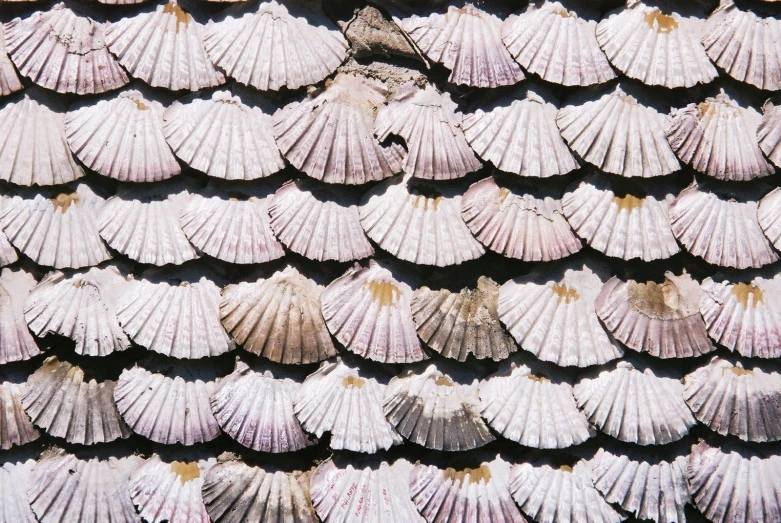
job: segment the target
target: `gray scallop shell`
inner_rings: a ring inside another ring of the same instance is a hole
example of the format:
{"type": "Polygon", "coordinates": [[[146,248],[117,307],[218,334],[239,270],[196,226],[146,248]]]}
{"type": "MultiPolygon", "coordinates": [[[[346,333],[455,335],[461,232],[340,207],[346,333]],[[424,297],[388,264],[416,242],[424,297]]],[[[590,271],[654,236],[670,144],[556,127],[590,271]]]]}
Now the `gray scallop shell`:
{"type": "MultiPolygon", "coordinates": [[[[8,55],[4,35],[4,31],[0,30],[0,96],[6,96],[12,93],[23,89],[21,79],[8,55]]],[[[0,520],[3,523],[7,523],[1,519],[0,520]]]]}
{"type": "Polygon", "coordinates": [[[14,270],[7,268],[0,271],[0,364],[27,360],[41,353],[27,326],[24,314],[25,301],[30,293],[37,283],[36,278],[30,273],[22,269],[14,270]]]}
{"type": "Polygon", "coordinates": [[[763,114],[763,118],[757,129],[757,138],[759,147],[764,153],[777,167],[781,167],[781,106],[775,104],[769,100],[762,106],[763,114]]]}
{"type": "Polygon", "coordinates": [[[7,460],[0,469],[0,523],[34,523],[38,522],[27,499],[27,491],[33,468],[36,462],[32,459],[22,462],[14,462],[7,460]]]}
{"type": "MultiPolygon", "coordinates": [[[[22,399],[26,385],[9,381],[1,381],[0,386],[0,449],[5,450],[37,440],[42,434],[34,427],[30,418],[23,408],[22,399]]],[[[9,471],[0,468],[0,522],[4,523],[8,521],[3,509],[4,490],[3,485],[5,476],[9,471]]]]}

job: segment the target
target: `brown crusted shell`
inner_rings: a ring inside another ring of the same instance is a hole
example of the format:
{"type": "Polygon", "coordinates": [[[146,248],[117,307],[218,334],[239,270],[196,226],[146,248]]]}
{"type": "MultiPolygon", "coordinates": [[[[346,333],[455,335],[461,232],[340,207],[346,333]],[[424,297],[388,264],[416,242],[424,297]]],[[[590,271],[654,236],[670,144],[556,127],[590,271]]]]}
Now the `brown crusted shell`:
{"type": "Polygon", "coordinates": [[[0,274],[0,364],[5,364],[11,362],[28,360],[41,353],[27,326],[24,314],[25,302],[29,294],[37,284],[36,278],[30,273],[22,269],[13,270],[5,267],[0,274]]]}

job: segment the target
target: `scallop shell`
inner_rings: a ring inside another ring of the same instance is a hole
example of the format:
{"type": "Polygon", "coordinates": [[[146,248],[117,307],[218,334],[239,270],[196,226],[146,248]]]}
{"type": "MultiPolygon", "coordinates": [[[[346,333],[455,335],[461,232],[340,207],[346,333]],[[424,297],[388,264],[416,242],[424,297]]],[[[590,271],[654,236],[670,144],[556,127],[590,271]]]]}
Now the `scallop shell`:
{"type": "Polygon", "coordinates": [[[326,325],[333,336],[349,350],[364,357],[385,363],[403,363],[423,360],[427,358],[421,347],[417,336],[410,306],[413,291],[406,283],[396,280],[389,270],[371,260],[367,268],[356,265],[327,287],[321,297],[321,308],[326,325]]]}
{"type": "Polygon", "coordinates": [[[705,24],[702,42],[708,55],[714,63],[725,70],[731,77],[755,86],[761,89],[774,90],[781,88],[781,49],[777,41],[777,36],[781,30],[781,22],[773,17],[762,18],[751,11],[744,11],[737,8],[732,0],[721,0],[719,7],[712,12],[705,24]]]}
{"type": "Polygon", "coordinates": [[[549,376],[544,375],[545,370],[535,373],[528,365],[512,361],[509,365],[482,381],[479,387],[481,415],[495,431],[506,438],[527,447],[546,449],[566,448],[582,443],[595,434],[585,416],[579,411],[573,395],[572,385],[555,375],[549,376]]]}
{"type": "Polygon", "coordinates": [[[242,17],[226,16],[222,21],[208,25],[204,39],[208,54],[217,67],[225,71],[226,75],[241,83],[262,90],[278,90],[283,87],[294,89],[319,82],[332,73],[348,56],[348,42],[324,15],[301,7],[299,2],[278,3],[274,0],[259,3],[256,11],[243,13],[242,17]]]}
{"type": "MultiPolygon", "coordinates": [[[[6,96],[12,93],[23,89],[21,79],[8,55],[4,35],[4,31],[0,29],[0,96],[6,96]]],[[[8,521],[2,519],[2,515],[0,515],[0,523],[5,523],[8,521]]]]}
{"type": "Polygon", "coordinates": [[[585,367],[604,363],[623,356],[621,348],[610,339],[602,327],[594,310],[594,304],[602,286],[600,277],[584,265],[580,270],[568,269],[560,281],[551,281],[541,284],[520,278],[508,281],[500,288],[498,310],[500,319],[517,343],[543,361],[549,361],[561,366],[585,367]]]}
{"type": "Polygon", "coordinates": [[[299,102],[293,102],[276,112],[273,119],[273,132],[280,150],[293,166],[313,178],[327,183],[348,184],[362,184],[387,178],[401,171],[401,163],[388,151],[381,146],[373,134],[375,116],[386,100],[387,88],[380,81],[350,74],[338,74],[334,80],[326,83],[326,89],[316,97],[299,102]]]}
{"type": "Polygon", "coordinates": [[[568,105],[558,111],[557,122],[561,135],[572,149],[588,162],[607,172],[627,177],[640,177],[645,178],[666,175],[680,169],[680,165],[665,136],[665,116],[657,112],[654,108],[641,105],[633,96],[626,94],[619,85],[614,91],[594,100],[578,105],[568,105]]]}
{"type": "Polygon", "coordinates": [[[667,130],[667,139],[678,157],[698,171],[721,180],[738,181],[746,181],[775,174],[774,168],[768,163],[758,145],[757,129],[761,121],[759,114],[752,108],[742,108],[722,90],[718,96],[706,98],[702,103],[688,105],[684,108],[672,111],[670,124],[667,130]]]}
{"type": "Polygon", "coordinates": [[[0,228],[0,267],[4,267],[13,264],[19,259],[16,251],[8,239],[4,232],[0,228]]]}
{"type": "Polygon", "coordinates": [[[760,200],[757,212],[757,219],[760,226],[766,237],[773,245],[777,249],[781,248],[781,189],[776,188],[766,195],[760,200]]]}
{"type": "Polygon", "coordinates": [[[60,362],[56,356],[51,356],[45,360],[40,368],[28,378],[21,400],[25,410],[35,425],[45,430],[49,435],[64,438],[67,442],[85,445],[103,443],[130,436],[131,432],[121,419],[113,400],[113,395],[116,382],[107,380],[99,383],[94,379],[86,380],[82,369],[67,362],[60,362]]]}
{"type": "Polygon", "coordinates": [[[604,285],[595,305],[597,314],[615,338],[633,350],[645,352],[659,358],[678,358],[697,357],[715,350],[709,339],[706,326],[699,312],[699,303],[703,293],[698,283],[685,272],[679,276],[667,271],[663,284],[650,281],[643,283],[632,280],[623,281],[614,276],[604,285]]]}
{"type": "Polygon", "coordinates": [[[82,168],[78,165],[69,148],[66,140],[64,123],[66,109],[58,99],[40,89],[29,88],[0,108],[0,179],[17,185],[57,185],[70,182],[84,176],[82,168]]]}
{"type": "Polygon", "coordinates": [[[361,227],[356,197],[350,192],[320,185],[316,185],[308,180],[299,179],[287,183],[276,192],[268,210],[271,218],[270,224],[280,241],[293,251],[315,261],[335,260],[342,262],[366,258],[374,254],[374,250],[361,227]]]}
{"type": "Polygon", "coordinates": [[[195,91],[224,83],[225,79],[222,72],[214,66],[207,55],[203,39],[204,28],[185,10],[174,0],[158,6],[155,11],[142,12],[133,17],[127,17],[106,26],[106,42],[112,53],[116,55],[121,65],[134,77],[142,80],[153,87],[161,87],[175,91],[185,89],[195,91]]]}
{"type": "Polygon", "coordinates": [[[392,379],[386,388],[383,409],[388,420],[403,437],[412,442],[430,449],[449,451],[463,451],[483,446],[495,439],[488,427],[479,415],[480,405],[477,379],[468,384],[455,382],[447,375],[439,371],[435,365],[429,365],[424,371],[408,371],[392,379]]]}
{"type": "Polygon", "coordinates": [[[624,516],[612,508],[602,497],[592,483],[589,464],[581,459],[572,467],[564,465],[556,469],[547,464],[535,465],[528,463],[517,464],[512,467],[510,489],[514,499],[524,513],[538,521],[549,523],[618,523],[624,520],[624,516]]]}
{"type": "Polygon", "coordinates": [[[301,274],[293,266],[286,266],[284,270],[278,271],[266,279],[229,285],[223,291],[220,312],[222,324],[228,332],[244,349],[279,363],[292,364],[306,364],[320,361],[335,355],[336,351],[320,311],[320,299],[323,289],[317,283],[301,274]]]}
{"type": "Polygon", "coordinates": [[[502,42],[502,20],[496,16],[477,8],[471,3],[464,3],[463,7],[449,6],[446,14],[433,13],[425,17],[414,15],[405,19],[396,21],[429,59],[443,65],[451,71],[449,82],[460,85],[493,88],[517,83],[525,78],[520,66],[516,63],[502,42]]]}
{"type": "Polygon", "coordinates": [[[629,77],[642,81],[645,85],[659,85],[669,88],[692,87],[698,83],[708,83],[718,76],[716,69],[711,63],[699,39],[702,22],[694,17],[687,17],[675,11],[645,4],[640,0],[628,0],[625,6],[610,13],[600,21],[596,29],[596,38],[613,66],[629,77]]]}
{"type": "MultiPolygon", "coordinates": [[[[41,436],[40,432],[36,429],[23,407],[22,401],[25,385],[3,380],[0,384],[0,449],[6,450],[18,445],[23,445],[36,440],[41,436]]],[[[4,499],[3,485],[4,477],[9,472],[0,467],[0,523],[14,523],[13,519],[9,521],[3,511],[4,499]]]]}
{"type": "Polygon", "coordinates": [[[511,468],[509,463],[498,456],[491,461],[482,463],[476,468],[442,469],[434,465],[416,464],[410,476],[410,494],[418,509],[428,522],[445,523],[455,521],[483,523],[527,523],[514,502],[509,489],[511,468]]]}
{"type": "Polygon", "coordinates": [[[29,331],[24,315],[24,304],[30,292],[37,284],[35,277],[30,273],[21,269],[13,270],[4,268],[0,274],[0,364],[27,360],[41,353],[35,341],[29,331]]]}
{"type": "Polygon", "coordinates": [[[93,104],[82,104],[70,108],[65,120],[66,139],[73,153],[90,169],[104,176],[127,182],[150,182],[164,180],[180,173],[181,169],[172,152],[166,143],[162,130],[162,116],[164,108],[159,102],[146,99],[140,91],[127,90],[110,99],[104,99],[93,104]]]}
{"type": "Polygon", "coordinates": [[[49,273],[30,293],[24,305],[24,316],[30,329],[36,336],[43,337],[49,334],[55,334],[67,337],[75,342],[75,352],[80,355],[105,356],[114,352],[128,349],[131,343],[120,327],[115,311],[125,280],[116,267],[110,266],[103,269],[97,268],[67,277],[60,271],[49,273]]]}
{"type": "Polygon", "coordinates": [[[775,105],[769,100],[763,106],[763,117],[761,122],[757,129],[757,140],[760,148],[768,158],[777,166],[781,166],[781,106],[775,105]]]}
{"type": "Polygon", "coordinates": [[[163,114],[165,138],[177,157],[194,169],[201,171],[210,176],[230,180],[251,180],[269,176],[284,168],[284,161],[274,140],[271,116],[245,98],[244,100],[230,91],[216,91],[209,97],[186,99],[174,102],[163,114]]]}
{"type": "Polygon", "coordinates": [[[383,411],[383,397],[386,385],[376,379],[372,373],[363,371],[360,367],[353,366],[337,358],[336,360],[323,362],[318,370],[308,376],[296,394],[294,400],[295,411],[304,429],[320,438],[326,431],[331,434],[330,445],[331,449],[343,449],[357,452],[374,453],[380,450],[388,450],[392,445],[402,443],[401,438],[385,418],[383,411]]]}
{"type": "Polygon", "coordinates": [[[270,523],[316,523],[317,519],[309,497],[308,475],[298,472],[288,473],[268,467],[261,468],[247,465],[240,461],[227,461],[214,466],[206,473],[202,490],[202,496],[208,512],[214,523],[243,523],[251,521],[270,523]]]}
{"type": "Polygon", "coordinates": [[[133,431],[157,443],[190,445],[212,440],[220,435],[220,428],[210,408],[209,399],[215,389],[215,381],[192,380],[186,381],[180,375],[173,378],[151,372],[140,367],[136,366],[121,373],[114,392],[114,399],[118,410],[125,421],[133,431]]]}
{"type": "Polygon", "coordinates": [[[60,269],[65,268],[78,268],[96,265],[110,258],[110,254],[101,239],[97,229],[97,212],[104,200],[85,184],[81,183],[72,187],[61,188],[62,192],[54,196],[49,191],[41,192],[30,191],[21,196],[5,196],[0,207],[0,226],[6,234],[13,245],[39,265],[60,269]]]}
{"type": "Polygon", "coordinates": [[[271,372],[262,373],[253,371],[244,362],[238,362],[233,373],[220,380],[210,400],[213,413],[224,432],[244,446],[260,452],[280,453],[296,451],[304,448],[310,443],[293,411],[293,399],[302,386],[291,379],[274,378],[271,372]]]}
{"type": "Polygon", "coordinates": [[[104,26],[88,17],[82,16],[68,8],[65,3],[58,3],[46,11],[39,11],[24,19],[17,18],[4,25],[7,52],[20,73],[42,87],[62,93],[76,93],[80,95],[100,93],[118,88],[128,83],[128,76],[107,48],[104,26]]]}
{"type": "Polygon", "coordinates": [[[497,169],[527,177],[544,178],[568,173],[578,168],[578,163],[563,140],[556,125],[557,107],[546,101],[532,90],[528,90],[524,99],[519,99],[513,96],[503,98],[492,104],[465,116],[461,124],[465,136],[471,147],[483,160],[491,162],[497,169]]]}
{"type": "Polygon", "coordinates": [[[504,359],[517,349],[512,339],[503,329],[500,323],[497,310],[499,285],[489,278],[482,275],[478,280],[476,288],[465,288],[458,292],[452,292],[446,289],[434,290],[424,287],[417,289],[414,293],[411,305],[412,312],[419,336],[428,346],[446,357],[466,361],[468,355],[472,354],[478,359],[490,358],[496,361],[504,359]]]}
{"type": "Polygon", "coordinates": [[[692,502],[686,481],[687,459],[685,455],[677,455],[671,460],[647,460],[619,454],[600,448],[590,462],[591,476],[595,486],[603,495],[607,502],[619,505],[639,519],[653,521],[657,523],[677,523],[686,521],[684,506],[692,502]]]}
{"type": "Polygon", "coordinates": [[[478,258],[484,254],[484,248],[472,235],[460,215],[462,204],[461,192],[448,187],[436,186],[406,176],[381,182],[363,196],[359,210],[361,224],[369,237],[383,249],[400,259],[423,265],[433,265],[441,267],[458,264],[478,258]]]}
{"type": "Polygon", "coordinates": [[[644,445],[661,445],[676,441],[685,436],[696,423],[683,398],[683,386],[679,380],[656,376],[652,370],[637,371],[629,362],[622,361],[617,364],[615,369],[602,371],[597,377],[581,379],[574,387],[574,395],[579,407],[590,421],[603,432],[622,441],[644,445]]]}
{"type": "Polygon", "coordinates": [[[606,82],[613,79],[616,75],[598,44],[595,34],[597,25],[596,21],[581,18],[575,11],[567,9],[559,2],[546,0],[542,2],[530,3],[525,12],[512,15],[506,19],[502,27],[502,36],[504,43],[515,60],[529,72],[539,75],[542,79],[553,83],[571,86],[583,86],[606,82]]]}
{"type": "Polygon", "coordinates": [[[691,254],[703,258],[706,262],[723,267],[730,267],[741,269],[752,267],[756,268],[776,261],[780,258],[772,248],[759,225],[757,215],[758,204],[756,200],[742,202],[731,199],[727,200],[712,192],[701,191],[696,181],[678,195],[670,206],[670,221],[673,232],[680,243],[691,254]]]}
{"type": "Polygon", "coordinates": [[[420,516],[411,500],[408,480],[414,466],[401,457],[392,466],[386,462],[369,461],[355,464],[340,460],[336,462],[331,458],[317,467],[310,480],[311,499],[317,514],[324,523],[345,523],[357,521],[364,523],[425,523],[424,519],[420,516]]]}
{"type": "Polygon", "coordinates": [[[410,83],[399,88],[394,98],[379,110],[375,121],[374,132],[382,143],[392,135],[400,137],[404,142],[408,151],[402,166],[404,172],[419,178],[438,180],[444,180],[460,178],[471,172],[478,170],[481,166],[460,128],[462,121],[462,114],[457,112],[457,106],[448,93],[441,94],[430,83],[423,90],[410,83]]]}
{"type": "Polygon", "coordinates": [[[0,523],[38,523],[27,499],[27,491],[32,471],[35,464],[34,460],[30,459],[24,462],[12,462],[6,461],[0,469],[0,523]]]}

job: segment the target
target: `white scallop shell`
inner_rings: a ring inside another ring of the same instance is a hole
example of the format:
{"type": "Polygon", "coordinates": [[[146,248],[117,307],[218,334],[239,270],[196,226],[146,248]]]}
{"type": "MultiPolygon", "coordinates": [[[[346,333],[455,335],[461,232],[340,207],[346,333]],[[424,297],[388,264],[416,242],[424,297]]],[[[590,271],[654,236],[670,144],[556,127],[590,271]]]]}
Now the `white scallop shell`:
{"type": "Polygon", "coordinates": [[[562,136],[571,148],[586,161],[607,172],[627,177],[653,177],[669,174],[680,169],[680,165],[665,137],[665,117],[653,108],[643,106],[633,96],[626,94],[619,85],[615,90],[595,100],[587,101],[580,105],[568,105],[558,111],[557,124],[562,136]]]}
{"type": "Polygon", "coordinates": [[[595,434],[585,416],[578,409],[571,385],[555,376],[546,376],[541,372],[534,373],[528,365],[512,361],[510,365],[481,381],[479,388],[481,415],[493,429],[504,437],[527,447],[545,449],[565,448],[582,443],[595,434]]]}
{"type": "Polygon", "coordinates": [[[366,258],[374,254],[374,250],[361,227],[357,199],[351,193],[334,188],[315,184],[309,180],[299,179],[287,183],[276,192],[268,208],[271,226],[279,239],[284,244],[292,251],[316,261],[335,260],[342,262],[366,258]]]}
{"type": "Polygon", "coordinates": [[[321,308],[326,325],[333,336],[349,350],[364,357],[385,363],[403,363],[419,361],[427,358],[418,340],[410,306],[413,291],[406,283],[396,280],[389,270],[371,260],[367,268],[356,265],[327,287],[321,297],[321,308]]]}
{"type": "Polygon", "coordinates": [[[448,187],[438,187],[406,176],[388,180],[377,185],[364,195],[359,208],[361,224],[369,237],[383,249],[400,259],[423,265],[445,266],[458,264],[478,258],[484,254],[484,248],[472,235],[460,215],[462,203],[461,192],[448,187]]]}
{"type": "MultiPolygon", "coordinates": [[[[3,380],[0,384],[0,449],[5,450],[17,445],[22,445],[38,439],[42,434],[34,427],[30,418],[23,408],[22,397],[24,393],[25,385],[3,380]]],[[[4,523],[8,520],[4,518],[3,509],[3,477],[4,469],[0,469],[0,522],[4,523]]]]}
{"type": "Polygon", "coordinates": [[[497,455],[492,461],[484,462],[476,468],[442,469],[434,465],[416,464],[409,478],[411,499],[416,503],[419,512],[431,523],[463,522],[486,523],[527,523],[525,519],[514,502],[509,489],[511,468],[509,463],[497,455]]]}
{"type": "Polygon", "coordinates": [[[0,206],[0,226],[6,234],[13,245],[39,265],[60,269],[65,268],[78,268],[97,265],[111,257],[99,234],[97,227],[97,211],[104,202],[103,198],[93,192],[86,184],[81,183],[73,187],[64,187],[64,191],[53,197],[47,197],[50,192],[29,192],[22,196],[4,197],[0,206]]]}
{"type": "Polygon", "coordinates": [[[537,521],[548,523],[618,523],[624,520],[625,516],[616,511],[603,498],[593,485],[590,475],[590,467],[586,461],[580,460],[572,467],[564,465],[556,470],[547,464],[535,466],[529,463],[516,464],[512,467],[510,488],[514,499],[524,513],[537,521]]]}
{"type": "Polygon", "coordinates": [[[204,41],[209,55],[213,62],[230,77],[241,83],[262,90],[278,90],[283,87],[294,89],[319,82],[329,75],[344,61],[348,54],[348,42],[323,14],[303,9],[299,2],[287,2],[281,4],[274,0],[261,2],[255,12],[245,13],[241,17],[227,16],[224,20],[207,26],[204,41]]]}
{"type": "Polygon", "coordinates": [[[749,283],[731,283],[727,281],[718,282],[709,277],[702,282],[702,288],[705,292],[700,304],[700,310],[712,339],[721,345],[746,357],[771,358],[781,357],[781,274],[771,279],[756,277],[749,283]]]}
{"type": "Polygon", "coordinates": [[[259,107],[229,91],[216,91],[208,98],[183,99],[170,105],[163,114],[165,138],[177,157],[191,167],[214,177],[230,180],[250,180],[269,176],[284,167],[284,161],[274,141],[271,116],[267,114],[259,107]]]}
{"type": "Polygon", "coordinates": [[[779,260],[779,256],[772,248],[759,225],[757,215],[758,202],[754,200],[742,202],[731,199],[727,200],[712,192],[701,191],[696,181],[678,195],[670,206],[670,221],[673,232],[680,243],[688,252],[702,258],[707,262],[715,265],[740,269],[760,267],[779,260]]]}
{"type": "Polygon", "coordinates": [[[493,88],[517,83],[525,78],[520,66],[516,63],[502,42],[502,20],[496,16],[477,8],[471,3],[464,3],[463,7],[449,6],[446,14],[433,13],[426,17],[415,15],[405,19],[396,21],[429,59],[442,64],[451,71],[449,82],[460,85],[493,88]]]}
{"type": "Polygon", "coordinates": [[[253,371],[243,362],[237,362],[235,371],[219,381],[209,401],[215,418],[225,433],[244,446],[260,452],[280,453],[296,451],[305,448],[309,443],[309,439],[302,429],[293,409],[293,399],[302,386],[289,378],[275,378],[271,372],[262,373],[253,371]]]}
{"type": "Polygon", "coordinates": [[[220,428],[211,411],[209,400],[215,389],[215,382],[199,380],[185,381],[180,375],[173,378],[151,372],[140,367],[136,366],[121,373],[114,392],[114,399],[118,410],[125,421],[133,431],[157,443],[190,445],[212,440],[220,434],[220,428]]]}
{"type": "Polygon", "coordinates": [[[295,412],[304,429],[320,438],[326,432],[331,433],[330,448],[370,453],[389,449],[392,445],[402,443],[401,438],[385,418],[383,411],[383,397],[386,385],[375,378],[371,373],[363,371],[360,367],[350,365],[339,359],[323,362],[318,370],[309,375],[298,390],[294,399],[295,412]]]}
{"type": "Polygon", "coordinates": [[[700,40],[701,21],[694,17],[688,17],[675,11],[645,4],[640,0],[628,0],[625,6],[607,14],[596,27],[596,37],[601,47],[613,65],[627,76],[641,81],[647,85],[660,85],[668,88],[692,87],[698,83],[708,83],[717,77],[718,73],[710,61],[700,40]]]}
{"type": "Polygon", "coordinates": [[[671,111],[671,119],[667,131],[667,139],[678,157],[698,171],[721,180],[746,181],[775,174],[774,168],[768,163],[758,145],[757,129],[761,121],[759,113],[751,107],[741,107],[722,90],[719,95],[707,98],[699,104],[690,104],[683,108],[671,111]]]}
{"type": "Polygon", "coordinates": [[[0,364],[27,360],[41,353],[27,326],[24,314],[25,301],[30,293],[37,283],[36,279],[32,274],[21,269],[13,270],[4,268],[0,274],[0,364]]]}
{"type": "Polygon", "coordinates": [[[401,163],[391,152],[384,149],[373,135],[375,116],[386,100],[387,88],[380,81],[351,74],[338,74],[335,79],[326,83],[326,89],[316,97],[289,104],[274,114],[273,123],[274,135],[279,148],[289,162],[297,169],[316,179],[327,183],[348,184],[360,184],[381,180],[401,171],[401,163]]]}
{"type": "Polygon", "coordinates": [[[66,109],[58,99],[40,89],[30,88],[0,108],[0,179],[17,185],[57,185],[70,182],[84,176],[83,170],[77,163],[69,148],[66,140],[64,123],[66,109]]]}
{"type": "Polygon", "coordinates": [[[679,358],[696,357],[716,350],[708,337],[707,329],[699,310],[700,300],[704,294],[698,283],[685,272],[679,276],[667,271],[664,283],[628,281],[623,281],[615,277],[605,283],[596,302],[596,313],[615,338],[633,350],[645,352],[659,358],[679,358]]]}
{"type": "Polygon", "coordinates": [[[13,264],[19,259],[16,251],[8,239],[4,232],[0,228],[0,267],[4,267],[13,264]]]}
{"type": "Polygon", "coordinates": [[[320,361],[335,355],[336,351],[322,316],[319,301],[324,288],[301,274],[293,266],[286,266],[283,270],[275,272],[269,278],[229,285],[223,290],[220,311],[222,324],[235,341],[246,350],[280,363],[291,364],[306,364],[320,361]]]}
{"type": "MultiPolygon", "coordinates": [[[[2,28],[0,28],[0,96],[6,96],[23,88],[20,78],[7,52],[5,40],[2,28]]],[[[0,515],[0,522],[4,523],[8,520],[3,520],[0,515]]]]}
{"type": "Polygon", "coordinates": [[[757,211],[757,219],[760,226],[766,237],[773,245],[776,249],[781,248],[781,189],[775,188],[761,199],[757,211]]]}
{"type": "Polygon", "coordinates": [[[505,97],[492,104],[465,116],[460,125],[468,142],[474,151],[485,161],[489,161],[500,170],[529,177],[545,178],[570,172],[579,166],[577,161],[563,140],[556,125],[557,107],[546,101],[532,90],[528,90],[524,99],[519,99],[514,96],[505,97]]]}
{"type": "Polygon", "coordinates": [[[40,368],[28,378],[21,400],[25,410],[35,425],[45,430],[49,435],[64,438],[67,442],[85,445],[103,443],[130,436],[131,432],[121,419],[113,400],[113,395],[116,382],[108,380],[99,383],[94,379],[86,380],[82,369],[65,361],[59,361],[55,355],[45,360],[40,368]]]}
{"type": "Polygon", "coordinates": [[[776,166],[781,167],[781,106],[773,104],[769,99],[763,106],[763,117],[761,122],[757,129],[757,138],[759,147],[764,153],[776,166]]]}
{"type": "Polygon", "coordinates": [[[180,173],[181,169],[165,140],[162,129],[163,106],[159,102],[146,99],[140,91],[127,90],[110,99],[104,99],[91,105],[85,104],[70,108],[65,119],[66,138],[73,153],[90,169],[104,176],[127,182],[150,182],[164,180],[180,173]]]}
{"type": "Polygon", "coordinates": [[[441,180],[460,178],[471,172],[478,170],[481,166],[460,128],[462,121],[462,114],[457,112],[457,104],[451,100],[449,93],[441,94],[430,83],[424,89],[420,89],[413,84],[408,83],[399,88],[394,98],[379,110],[375,121],[374,132],[380,141],[384,141],[392,135],[400,137],[405,143],[408,152],[402,166],[405,173],[419,178],[441,180]]]}
{"type": "Polygon", "coordinates": [[[215,523],[244,523],[252,521],[268,523],[316,523],[317,519],[309,497],[309,475],[298,472],[288,473],[268,467],[264,468],[251,466],[237,460],[218,463],[206,473],[202,490],[202,495],[207,511],[215,523]]]}
{"type": "Polygon", "coordinates": [[[507,282],[500,288],[498,310],[500,319],[510,333],[523,349],[532,353],[541,360],[553,362],[560,366],[574,366],[583,367],[605,363],[623,355],[621,348],[610,339],[600,323],[594,309],[594,304],[602,286],[600,277],[584,265],[580,270],[568,269],[560,281],[549,281],[543,284],[518,278],[507,282]]]}
{"type": "Polygon", "coordinates": [[[128,76],[107,48],[103,25],[85,16],[81,16],[62,3],[58,3],[46,11],[39,11],[24,19],[17,18],[4,25],[7,52],[20,73],[42,87],[62,93],[93,94],[116,89],[128,83],[128,76]]]}
{"type": "Polygon", "coordinates": [[[479,414],[480,410],[477,379],[468,384],[455,382],[447,375],[439,371],[435,365],[430,365],[424,370],[415,371],[411,370],[393,378],[386,387],[383,408],[387,419],[403,437],[412,442],[430,449],[449,451],[463,451],[483,446],[495,439],[488,427],[479,414]]]}
{"type": "Polygon", "coordinates": [[[176,0],[170,0],[169,2],[158,6],[155,11],[148,11],[108,24],[106,28],[106,42],[112,53],[116,55],[120,63],[133,77],[138,78],[154,87],[161,87],[175,91],[183,89],[194,91],[218,85],[225,82],[223,73],[212,64],[204,47],[203,37],[204,29],[189,13],[177,4],[176,0]]]}
{"type": "Polygon", "coordinates": [[[66,277],[62,272],[58,271],[47,274],[30,293],[24,305],[24,315],[31,331],[40,338],[49,334],[57,334],[72,339],[75,344],[75,352],[80,355],[105,356],[114,352],[128,349],[131,343],[120,327],[115,311],[125,280],[116,267],[109,266],[105,268],[92,268],[88,271],[66,277]]]}
{"type": "Polygon", "coordinates": [[[687,459],[685,455],[677,455],[671,460],[644,460],[616,453],[600,448],[590,462],[591,476],[595,486],[609,503],[617,504],[640,520],[650,520],[656,523],[685,523],[684,506],[692,502],[686,481],[687,459]]]}
{"type": "Polygon", "coordinates": [[[27,491],[32,471],[36,463],[32,458],[24,462],[14,462],[6,461],[0,469],[0,523],[38,523],[27,499],[27,491]]]}
{"type": "Polygon", "coordinates": [[[778,90],[781,86],[781,48],[777,40],[781,26],[781,22],[774,17],[763,18],[750,11],[744,11],[735,6],[733,0],[721,0],[719,7],[712,12],[705,24],[702,41],[708,55],[714,63],[725,70],[727,74],[736,79],[766,90],[778,90]]]}
{"type": "Polygon", "coordinates": [[[581,242],[572,230],[564,215],[560,201],[549,196],[538,197],[506,185],[499,185],[494,177],[489,177],[473,184],[462,197],[461,215],[467,226],[478,240],[489,249],[505,256],[526,261],[549,261],[559,259],[578,252],[582,247],[581,242]]]}
{"type": "Polygon", "coordinates": [[[414,466],[401,457],[391,466],[385,461],[380,462],[372,461],[354,464],[341,460],[337,463],[332,458],[317,467],[310,480],[310,493],[312,502],[317,514],[324,523],[348,523],[358,521],[362,523],[421,523],[425,521],[419,514],[410,498],[409,484],[408,480],[414,466]]]}
{"type": "Polygon", "coordinates": [[[581,379],[574,387],[574,395],[579,407],[590,421],[603,432],[622,441],[644,445],[661,445],[675,441],[685,436],[696,423],[683,398],[683,386],[680,381],[671,378],[657,377],[652,370],[637,371],[629,362],[620,361],[615,369],[602,371],[597,377],[581,379]]]}

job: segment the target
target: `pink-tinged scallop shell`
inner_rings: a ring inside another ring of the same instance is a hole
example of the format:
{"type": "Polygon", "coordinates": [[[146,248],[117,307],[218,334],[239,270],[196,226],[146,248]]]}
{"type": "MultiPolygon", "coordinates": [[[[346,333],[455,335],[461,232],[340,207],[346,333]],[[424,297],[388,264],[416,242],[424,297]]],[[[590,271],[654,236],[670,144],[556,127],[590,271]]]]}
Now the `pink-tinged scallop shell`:
{"type": "MultiPolygon", "coordinates": [[[[25,384],[2,380],[0,384],[0,449],[5,450],[37,440],[42,435],[34,426],[31,419],[24,409],[22,401],[25,388],[25,384]]],[[[3,503],[4,499],[4,475],[9,472],[0,467],[0,523],[14,523],[4,517],[3,503]]]]}
{"type": "MultiPolygon", "coordinates": [[[[0,96],[6,96],[12,93],[23,89],[21,79],[8,55],[4,35],[4,31],[0,30],[0,96]]],[[[0,517],[0,521],[4,522],[0,517]]]]}
{"type": "Polygon", "coordinates": [[[39,523],[27,498],[27,491],[33,468],[36,462],[32,459],[22,462],[9,459],[0,468],[0,523],[39,523]]]}
{"type": "Polygon", "coordinates": [[[777,249],[781,248],[781,189],[775,188],[761,199],[757,211],[757,220],[765,236],[773,245],[777,249]]]}
{"type": "Polygon", "coordinates": [[[27,326],[24,314],[25,302],[29,294],[37,284],[36,278],[30,273],[22,269],[14,270],[7,268],[0,271],[0,364],[27,360],[41,353],[27,326]]]}
{"type": "Polygon", "coordinates": [[[14,263],[19,259],[18,254],[8,239],[4,232],[0,228],[0,267],[5,267],[14,263]]]}
{"type": "Polygon", "coordinates": [[[762,106],[763,114],[762,120],[757,129],[757,139],[759,147],[771,162],[778,167],[781,167],[781,106],[774,104],[770,99],[762,106]]]}

